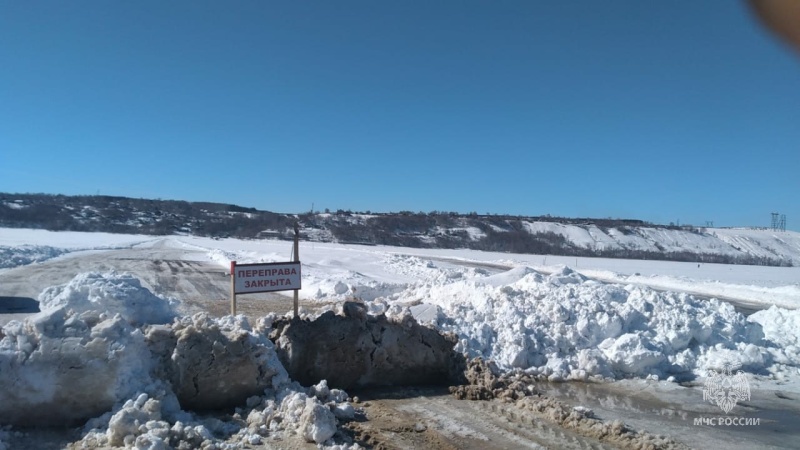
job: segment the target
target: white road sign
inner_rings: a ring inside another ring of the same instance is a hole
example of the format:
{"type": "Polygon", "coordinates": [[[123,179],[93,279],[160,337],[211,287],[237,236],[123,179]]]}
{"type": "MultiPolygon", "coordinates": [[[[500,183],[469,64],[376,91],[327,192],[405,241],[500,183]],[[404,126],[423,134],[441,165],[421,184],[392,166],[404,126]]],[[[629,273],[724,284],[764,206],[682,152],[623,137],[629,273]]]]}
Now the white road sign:
{"type": "Polygon", "coordinates": [[[297,290],[301,288],[301,262],[288,262],[253,264],[237,264],[232,261],[231,268],[231,272],[234,279],[234,293],[237,294],[291,290],[297,290]]]}

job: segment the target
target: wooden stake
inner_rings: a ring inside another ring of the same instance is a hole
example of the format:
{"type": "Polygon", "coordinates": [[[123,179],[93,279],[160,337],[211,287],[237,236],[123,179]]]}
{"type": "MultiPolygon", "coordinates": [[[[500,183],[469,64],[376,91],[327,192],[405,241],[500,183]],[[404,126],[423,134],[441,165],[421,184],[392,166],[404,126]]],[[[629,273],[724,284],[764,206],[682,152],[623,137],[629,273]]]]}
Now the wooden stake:
{"type": "Polygon", "coordinates": [[[231,315],[234,316],[236,315],[236,303],[235,280],[235,273],[236,261],[231,261],[230,269],[231,285],[230,295],[231,307],[231,315]]]}
{"type": "MultiPolygon", "coordinates": [[[[295,262],[299,262],[299,227],[298,223],[295,223],[294,228],[295,235],[294,238],[294,249],[293,253],[295,262]]],[[[299,318],[298,310],[299,298],[299,290],[295,288],[293,297],[294,315],[295,319],[299,318]]]]}

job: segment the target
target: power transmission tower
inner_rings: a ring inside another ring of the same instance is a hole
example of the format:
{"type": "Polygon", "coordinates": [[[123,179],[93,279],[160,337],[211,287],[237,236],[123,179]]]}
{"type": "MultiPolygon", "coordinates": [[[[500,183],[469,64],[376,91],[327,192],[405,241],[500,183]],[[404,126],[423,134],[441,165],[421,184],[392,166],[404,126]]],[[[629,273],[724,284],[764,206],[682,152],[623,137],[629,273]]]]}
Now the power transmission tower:
{"type": "Polygon", "coordinates": [[[786,227],[786,215],[775,212],[771,213],[772,218],[771,225],[771,229],[774,231],[784,231],[785,233],[786,227]]]}

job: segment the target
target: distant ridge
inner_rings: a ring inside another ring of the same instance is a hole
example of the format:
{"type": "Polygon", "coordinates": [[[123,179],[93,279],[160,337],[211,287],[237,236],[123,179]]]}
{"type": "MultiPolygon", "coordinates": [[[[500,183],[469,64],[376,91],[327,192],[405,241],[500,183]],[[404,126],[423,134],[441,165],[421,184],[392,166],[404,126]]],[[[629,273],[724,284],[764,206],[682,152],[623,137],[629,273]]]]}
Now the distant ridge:
{"type": "Polygon", "coordinates": [[[77,196],[0,193],[0,227],[158,235],[195,235],[221,238],[290,239],[294,223],[300,222],[303,239],[321,242],[333,242],[369,245],[388,245],[421,248],[464,248],[500,252],[682,261],[783,266],[800,265],[800,233],[788,231],[776,234],[769,230],[705,228],[657,225],[633,219],[570,218],[544,216],[528,217],[524,216],[464,214],[436,211],[428,213],[404,211],[393,213],[380,213],[343,211],[290,214],[270,212],[228,204],[144,199],[108,196],[77,196]]]}

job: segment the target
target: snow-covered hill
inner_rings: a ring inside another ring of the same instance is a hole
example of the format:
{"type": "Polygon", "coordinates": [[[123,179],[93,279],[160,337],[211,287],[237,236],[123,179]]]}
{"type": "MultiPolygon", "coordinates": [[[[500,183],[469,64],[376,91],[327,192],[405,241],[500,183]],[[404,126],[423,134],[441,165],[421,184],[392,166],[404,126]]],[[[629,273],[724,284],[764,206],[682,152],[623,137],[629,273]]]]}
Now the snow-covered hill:
{"type": "Polygon", "coordinates": [[[413,217],[355,214],[318,214],[304,223],[303,234],[314,241],[363,243],[430,248],[462,248],[520,253],[624,258],[771,265],[800,265],[800,233],[789,231],[776,231],[765,229],[740,229],[673,227],[646,225],[627,225],[622,221],[608,220],[606,224],[586,223],[567,223],[550,220],[544,221],[513,217],[479,216],[434,216],[417,214],[413,217]]]}
{"type": "Polygon", "coordinates": [[[789,231],[776,231],[765,229],[730,229],[714,228],[691,231],[680,229],[641,227],[629,228],[612,228],[602,229],[594,225],[577,225],[541,222],[523,222],[531,233],[551,232],[562,236],[571,244],[578,247],[601,252],[632,250],[651,252],[686,252],[704,255],[716,254],[735,256],[748,256],[781,260],[796,265],[800,265],[800,233],[789,231]]]}
{"type": "Polygon", "coordinates": [[[55,231],[79,231],[158,235],[188,235],[216,237],[291,239],[294,225],[299,222],[303,239],[308,241],[400,246],[419,248],[465,249],[512,253],[683,261],[694,262],[763,265],[800,266],[800,233],[789,231],[783,232],[761,229],[710,229],[687,226],[665,226],[647,223],[640,220],[503,216],[443,212],[355,213],[348,211],[283,214],[224,204],[153,200],[98,196],[58,196],[38,194],[0,194],[0,227],[41,229],[55,231]]]}

